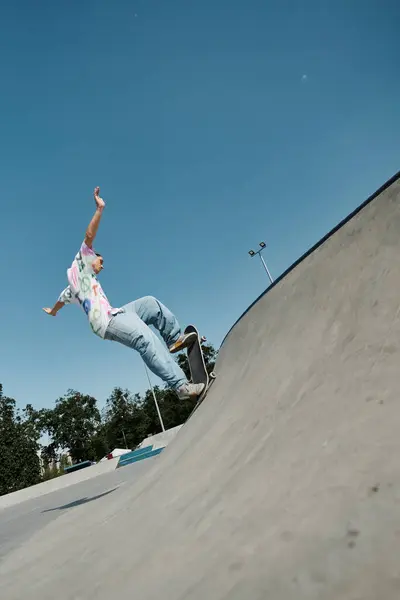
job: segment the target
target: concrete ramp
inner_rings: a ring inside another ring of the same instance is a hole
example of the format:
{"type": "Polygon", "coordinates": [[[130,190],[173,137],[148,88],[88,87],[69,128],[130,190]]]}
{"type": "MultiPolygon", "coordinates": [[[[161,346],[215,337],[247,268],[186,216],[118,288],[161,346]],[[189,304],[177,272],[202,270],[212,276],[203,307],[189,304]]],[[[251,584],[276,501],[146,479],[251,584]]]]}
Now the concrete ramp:
{"type": "Polygon", "coordinates": [[[110,496],[66,512],[6,559],[0,569],[1,600],[77,600],[109,600],[114,594],[121,600],[228,600],[397,600],[400,596],[400,238],[400,184],[396,179],[307,255],[258,300],[229,333],[221,349],[216,369],[218,377],[207,399],[153,465],[152,470],[118,496],[110,496]]]}

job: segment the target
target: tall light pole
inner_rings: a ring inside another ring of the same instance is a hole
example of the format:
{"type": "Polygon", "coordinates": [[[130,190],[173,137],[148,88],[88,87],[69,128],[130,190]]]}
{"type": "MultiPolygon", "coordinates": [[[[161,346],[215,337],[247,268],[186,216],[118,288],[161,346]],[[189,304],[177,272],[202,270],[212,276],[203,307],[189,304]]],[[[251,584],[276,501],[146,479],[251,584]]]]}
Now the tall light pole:
{"type": "Polygon", "coordinates": [[[156,407],[161,426],[163,432],[165,432],[165,429],[161,414],[159,407],[154,390],[150,380],[150,378],[147,367],[145,363],[144,364],[143,362],[146,373],[148,381],[153,397],[156,407]]]}
{"type": "Polygon", "coordinates": [[[273,279],[265,261],[261,254],[262,252],[266,247],[266,246],[265,242],[261,242],[259,243],[260,249],[257,251],[251,250],[248,252],[251,257],[254,257],[255,255],[259,255],[260,259],[265,270],[268,276],[271,283],[273,283],[273,279]]]}

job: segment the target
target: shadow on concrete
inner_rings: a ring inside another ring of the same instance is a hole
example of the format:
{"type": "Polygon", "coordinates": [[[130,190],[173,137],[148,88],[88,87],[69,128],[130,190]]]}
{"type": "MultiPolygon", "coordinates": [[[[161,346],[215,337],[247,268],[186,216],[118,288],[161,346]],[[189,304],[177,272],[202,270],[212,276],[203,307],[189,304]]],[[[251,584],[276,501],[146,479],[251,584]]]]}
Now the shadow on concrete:
{"type": "Polygon", "coordinates": [[[118,489],[117,487],[101,494],[91,497],[85,497],[64,505],[57,507],[49,509],[43,510],[42,513],[52,512],[58,510],[66,510],[70,508],[73,508],[77,506],[91,502],[108,495],[118,489]]]}

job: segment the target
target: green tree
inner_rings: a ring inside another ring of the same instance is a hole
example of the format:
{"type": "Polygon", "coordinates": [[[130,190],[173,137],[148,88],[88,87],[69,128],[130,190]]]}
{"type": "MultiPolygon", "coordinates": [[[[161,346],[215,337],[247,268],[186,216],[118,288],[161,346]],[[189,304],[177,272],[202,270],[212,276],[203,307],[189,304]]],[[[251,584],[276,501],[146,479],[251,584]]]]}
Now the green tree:
{"type": "Polygon", "coordinates": [[[41,456],[43,463],[43,471],[41,479],[44,481],[58,477],[65,474],[65,467],[69,466],[69,461],[67,455],[62,453],[60,454],[57,453],[54,443],[52,443],[42,449],[41,456]]]}
{"type": "Polygon", "coordinates": [[[61,454],[59,460],[60,469],[63,473],[64,471],[64,469],[70,465],[70,463],[68,455],[64,454],[61,454]]]}
{"type": "Polygon", "coordinates": [[[91,458],[91,460],[98,461],[106,455],[110,450],[109,446],[107,442],[106,428],[104,423],[101,423],[97,429],[95,434],[91,438],[89,444],[88,454],[91,458]]]}
{"type": "Polygon", "coordinates": [[[64,473],[63,469],[62,469],[56,465],[50,465],[44,469],[42,475],[41,480],[42,482],[46,481],[50,479],[53,479],[62,475],[64,475],[64,473]]]}
{"type": "Polygon", "coordinates": [[[30,414],[33,410],[29,404],[21,414],[17,409],[15,400],[3,395],[3,389],[0,383],[0,495],[15,491],[39,482],[40,478],[40,462],[38,454],[39,449],[37,429],[33,426],[33,422],[30,418],[30,414]]]}
{"type": "Polygon", "coordinates": [[[42,411],[34,409],[31,404],[27,404],[23,411],[23,415],[22,420],[25,431],[28,437],[35,440],[39,442],[43,428],[42,415],[42,411]]]}
{"type": "MultiPolygon", "coordinates": [[[[163,421],[165,429],[169,429],[179,425],[185,422],[195,406],[196,401],[191,399],[185,400],[179,400],[176,394],[168,388],[162,388],[154,386],[154,391],[163,421]]],[[[162,430],[154,400],[153,395],[151,390],[147,390],[141,405],[142,411],[145,412],[147,425],[146,433],[143,437],[161,432],[162,430]]]]}
{"type": "Polygon", "coordinates": [[[46,446],[42,447],[41,452],[41,457],[44,471],[52,467],[53,464],[57,462],[58,457],[57,453],[57,449],[54,443],[51,443],[46,446]]]}
{"type": "Polygon", "coordinates": [[[66,396],[59,398],[54,409],[47,409],[42,414],[42,420],[44,427],[51,437],[54,448],[60,448],[63,450],[69,450],[73,463],[80,462],[86,460],[95,460],[96,458],[92,442],[101,425],[100,413],[97,407],[96,399],[89,395],[85,395],[73,390],[69,390],[66,396]]]}
{"type": "Polygon", "coordinates": [[[115,448],[135,448],[142,441],[145,436],[149,426],[149,420],[147,414],[143,409],[142,402],[138,393],[133,397],[129,391],[116,387],[112,392],[106,403],[103,413],[103,425],[104,437],[108,447],[108,451],[112,451],[115,448]]]}

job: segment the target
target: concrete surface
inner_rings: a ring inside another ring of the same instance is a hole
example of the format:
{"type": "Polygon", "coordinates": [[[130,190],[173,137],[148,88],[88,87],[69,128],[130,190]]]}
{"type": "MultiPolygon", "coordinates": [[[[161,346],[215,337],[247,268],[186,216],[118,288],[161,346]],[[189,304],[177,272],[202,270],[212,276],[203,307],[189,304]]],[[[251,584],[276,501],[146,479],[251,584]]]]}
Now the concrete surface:
{"type": "Polygon", "coordinates": [[[226,337],[216,366],[217,378],[205,402],[143,476],[117,493],[67,511],[31,537],[30,541],[8,554],[0,567],[1,600],[108,600],[115,594],[121,600],[205,600],[266,600],[397,600],[400,596],[400,404],[399,350],[400,328],[400,186],[397,180],[279,280],[244,316],[226,337]]]}
{"type": "Polygon", "coordinates": [[[152,445],[154,449],[166,447],[175,437],[183,425],[178,425],[178,426],[148,437],[143,440],[139,445],[138,448],[143,448],[152,445]]]}
{"type": "Polygon", "coordinates": [[[5,508],[15,505],[28,500],[36,498],[96,477],[114,470],[117,468],[119,457],[117,457],[91,466],[75,472],[65,474],[61,476],[47,481],[6,495],[0,496],[0,511],[5,508]]]}
{"type": "MultiPolygon", "coordinates": [[[[30,499],[3,510],[0,514],[0,562],[8,554],[28,541],[34,534],[42,529],[49,523],[57,519],[67,511],[73,511],[79,506],[87,504],[90,510],[94,510],[97,503],[104,501],[111,495],[117,495],[123,492],[123,486],[130,485],[139,479],[151,466],[151,459],[143,463],[116,471],[112,471],[95,478],[80,482],[73,486],[62,488],[42,496],[30,499]]],[[[0,582],[0,599],[3,597],[0,582]]],[[[29,597],[28,591],[25,597],[29,597]]]]}

